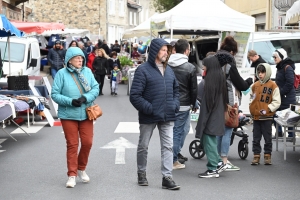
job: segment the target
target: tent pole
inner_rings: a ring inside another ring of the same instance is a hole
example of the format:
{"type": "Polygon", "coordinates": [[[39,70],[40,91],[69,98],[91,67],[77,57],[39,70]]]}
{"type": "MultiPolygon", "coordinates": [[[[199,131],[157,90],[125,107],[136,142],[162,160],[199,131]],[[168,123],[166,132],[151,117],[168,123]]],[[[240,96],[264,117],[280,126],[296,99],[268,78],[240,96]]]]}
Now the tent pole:
{"type": "Polygon", "coordinates": [[[170,18],[171,19],[170,22],[171,31],[170,42],[173,40],[173,33],[172,20],[172,14],[170,18]]]}
{"type": "Polygon", "coordinates": [[[9,35],[7,39],[8,47],[8,56],[9,70],[9,77],[11,74],[11,67],[10,54],[10,39],[9,35]]]}
{"type": "Polygon", "coordinates": [[[253,50],[254,46],[254,32],[252,32],[252,41],[251,50],[253,50]]]}

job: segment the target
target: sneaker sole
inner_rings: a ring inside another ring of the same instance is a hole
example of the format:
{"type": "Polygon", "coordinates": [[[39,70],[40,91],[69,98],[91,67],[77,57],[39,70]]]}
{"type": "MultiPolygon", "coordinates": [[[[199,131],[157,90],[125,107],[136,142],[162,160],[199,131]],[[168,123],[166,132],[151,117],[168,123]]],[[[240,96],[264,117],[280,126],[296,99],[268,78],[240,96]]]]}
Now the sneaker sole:
{"type": "Polygon", "coordinates": [[[174,188],[169,188],[165,186],[162,186],[162,189],[177,190],[181,189],[180,188],[180,186],[172,187],[174,188]]]}
{"type": "Polygon", "coordinates": [[[228,169],[227,167],[226,171],[240,171],[240,169],[228,169]]]}
{"type": "Polygon", "coordinates": [[[185,165],[184,167],[173,167],[173,170],[181,169],[185,169],[185,165]]]}
{"type": "Polygon", "coordinates": [[[218,175],[208,176],[202,176],[198,175],[199,178],[219,178],[219,173],[218,175]]]}
{"type": "Polygon", "coordinates": [[[140,183],[142,184],[138,183],[139,186],[148,186],[148,183],[140,183]]]}
{"type": "Polygon", "coordinates": [[[66,188],[74,188],[76,184],[74,185],[66,185],[66,188]]]}
{"type": "Polygon", "coordinates": [[[263,165],[272,165],[272,163],[266,163],[263,165]]]}
{"type": "Polygon", "coordinates": [[[253,166],[258,165],[261,163],[251,163],[251,165],[255,165],[253,166]]]}

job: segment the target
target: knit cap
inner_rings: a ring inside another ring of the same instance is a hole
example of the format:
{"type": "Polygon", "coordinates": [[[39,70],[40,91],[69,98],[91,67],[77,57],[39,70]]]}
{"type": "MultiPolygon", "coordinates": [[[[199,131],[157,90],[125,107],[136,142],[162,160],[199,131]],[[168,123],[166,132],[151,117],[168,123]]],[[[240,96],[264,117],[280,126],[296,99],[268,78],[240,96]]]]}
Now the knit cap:
{"type": "Polygon", "coordinates": [[[275,51],[273,54],[275,56],[281,59],[282,60],[286,59],[287,57],[287,52],[282,48],[280,48],[276,50],[275,51]]]}

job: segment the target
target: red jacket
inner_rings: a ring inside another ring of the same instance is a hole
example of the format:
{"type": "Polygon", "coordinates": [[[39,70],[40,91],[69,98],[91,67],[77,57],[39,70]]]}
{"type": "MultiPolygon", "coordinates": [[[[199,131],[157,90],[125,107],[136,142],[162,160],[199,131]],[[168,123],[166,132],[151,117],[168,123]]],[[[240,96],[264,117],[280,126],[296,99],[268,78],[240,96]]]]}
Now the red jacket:
{"type": "Polygon", "coordinates": [[[95,53],[90,53],[88,57],[87,67],[88,66],[94,73],[94,71],[92,67],[93,62],[96,56],[95,53]]]}

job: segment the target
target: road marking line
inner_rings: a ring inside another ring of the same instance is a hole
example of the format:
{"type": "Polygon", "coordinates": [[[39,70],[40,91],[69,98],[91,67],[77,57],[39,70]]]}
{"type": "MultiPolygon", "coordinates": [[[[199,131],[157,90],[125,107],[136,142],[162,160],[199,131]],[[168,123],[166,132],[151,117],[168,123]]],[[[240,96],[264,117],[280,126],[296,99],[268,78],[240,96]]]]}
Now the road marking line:
{"type": "MultiPolygon", "coordinates": [[[[21,127],[28,133],[36,133],[41,130],[44,126],[48,124],[48,122],[35,122],[35,124],[31,125],[28,129],[27,125],[22,125],[21,127]]],[[[19,128],[15,129],[12,133],[11,131],[11,134],[15,134],[24,133],[24,131],[19,128]]]]}

